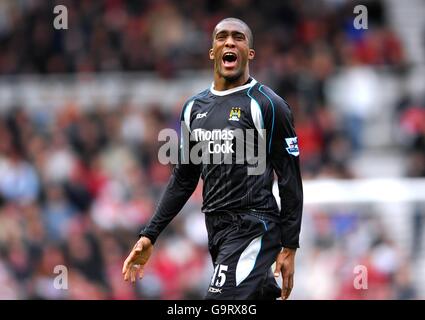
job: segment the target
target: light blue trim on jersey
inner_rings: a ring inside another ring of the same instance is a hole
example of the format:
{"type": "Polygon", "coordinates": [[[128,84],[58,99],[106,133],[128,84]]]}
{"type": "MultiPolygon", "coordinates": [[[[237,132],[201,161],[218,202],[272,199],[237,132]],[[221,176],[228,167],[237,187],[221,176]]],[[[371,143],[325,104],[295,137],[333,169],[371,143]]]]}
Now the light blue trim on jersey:
{"type": "MultiPolygon", "coordinates": [[[[250,91],[251,91],[253,87],[251,87],[247,92],[248,97],[250,97],[251,101],[251,107],[253,101],[255,102],[257,106],[260,111],[261,119],[261,129],[264,129],[264,119],[263,115],[262,110],[258,102],[254,97],[250,95],[250,91]]],[[[255,126],[255,120],[251,111],[251,115],[253,119],[255,126]]]]}
{"type": "Polygon", "coordinates": [[[256,101],[257,100],[251,99],[250,108],[251,116],[255,127],[259,133],[259,134],[263,139],[263,133],[262,129],[264,129],[264,122],[261,109],[256,101]]]}
{"type": "Polygon", "coordinates": [[[184,164],[185,161],[184,154],[184,146],[183,133],[183,129],[181,124],[180,126],[180,150],[181,160],[184,164]]]}
{"type": "MultiPolygon", "coordinates": [[[[190,133],[190,118],[192,107],[194,103],[195,100],[192,100],[185,106],[182,112],[183,116],[184,123],[186,126],[189,133],[190,133]]],[[[181,151],[182,161],[183,163],[185,161],[184,156],[184,138],[182,125],[180,122],[180,147],[181,151]]]]}
{"type": "Polygon", "coordinates": [[[250,241],[250,243],[244,250],[241,254],[237,263],[235,275],[236,277],[236,286],[238,286],[241,282],[247,278],[254,268],[259,254],[261,250],[262,244],[262,239],[263,235],[262,235],[250,241]]]}
{"type": "MultiPolygon", "coordinates": [[[[190,124],[190,118],[193,105],[196,99],[204,97],[209,94],[209,89],[207,89],[195,96],[190,97],[194,100],[189,100],[189,102],[185,104],[183,108],[181,113],[180,120],[180,122],[183,117],[184,123],[185,123],[189,133],[191,133],[190,124]]],[[[180,124],[180,149],[184,148],[183,147],[183,133],[181,123],[180,124]]],[[[182,158],[184,162],[184,152],[181,152],[182,158]]],[[[189,153],[190,155],[190,151],[189,149],[189,153]]]]}
{"type": "Polygon", "coordinates": [[[265,95],[270,102],[272,106],[273,115],[272,120],[272,125],[270,138],[269,145],[269,154],[271,151],[271,143],[272,141],[274,128],[275,112],[274,104],[270,97],[263,91],[260,89],[265,85],[261,85],[259,88],[259,91],[264,95],[265,95]]]}
{"type": "Polygon", "coordinates": [[[269,230],[268,229],[266,222],[264,220],[260,219],[260,220],[263,224],[265,228],[265,231],[269,230]]]}
{"type": "Polygon", "coordinates": [[[191,131],[190,128],[190,117],[192,108],[195,100],[191,100],[187,105],[184,111],[184,121],[186,125],[189,132],[191,131]]]}

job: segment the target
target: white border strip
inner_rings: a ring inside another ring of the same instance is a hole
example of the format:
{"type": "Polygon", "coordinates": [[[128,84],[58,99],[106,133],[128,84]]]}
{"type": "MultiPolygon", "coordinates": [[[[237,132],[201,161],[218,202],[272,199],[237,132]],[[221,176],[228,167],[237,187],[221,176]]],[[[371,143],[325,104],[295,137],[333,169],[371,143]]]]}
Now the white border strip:
{"type": "MultiPolygon", "coordinates": [[[[421,178],[376,178],[371,179],[339,180],[336,179],[303,180],[304,196],[304,204],[321,204],[344,203],[396,202],[425,202],[425,179],[421,178]]],[[[273,188],[274,195],[278,198],[278,188],[276,182],[273,188]]]]}
{"type": "Polygon", "coordinates": [[[252,79],[250,83],[240,86],[231,89],[220,91],[218,91],[214,89],[214,81],[211,85],[210,90],[214,95],[220,96],[223,96],[231,94],[254,86],[257,82],[255,79],[252,79]]]}

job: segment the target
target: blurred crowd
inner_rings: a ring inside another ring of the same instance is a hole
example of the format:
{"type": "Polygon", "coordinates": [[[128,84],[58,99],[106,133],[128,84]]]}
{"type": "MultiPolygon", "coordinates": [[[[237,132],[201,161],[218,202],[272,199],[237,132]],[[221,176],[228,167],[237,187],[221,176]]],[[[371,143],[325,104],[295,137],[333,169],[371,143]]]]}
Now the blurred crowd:
{"type": "MultiPolygon", "coordinates": [[[[199,299],[203,297],[213,270],[208,252],[203,216],[200,212],[202,182],[186,206],[160,237],[143,281],[133,287],[122,280],[121,270],[122,264],[141,227],[150,217],[170,174],[170,167],[161,165],[157,161],[158,142],[157,135],[160,128],[177,126],[177,114],[161,114],[155,106],[148,109],[133,108],[124,102],[118,109],[106,110],[100,106],[88,112],[83,112],[71,105],[62,107],[56,114],[47,111],[33,113],[15,109],[0,118],[0,298],[83,299],[199,299]],[[53,272],[57,265],[67,266],[69,283],[68,290],[58,290],[52,285],[56,276],[53,272]]],[[[344,209],[326,208],[305,210],[304,230],[307,253],[301,253],[299,284],[316,289],[298,297],[318,299],[357,299],[416,298],[407,252],[402,252],[386,230],[380,215],[364,214],[370,209],[349,207],[344,209]],[[368,266],[368,290],[356,290],[353,286],[353,265],[368,266]],[[307,265],[310,271],[304,272],[307,265]]]]}
{"type": "Polygon", "coordinates": [[[323,78],[335,64],[344,65],[356,63],[400,65],[403,61],[403,52],[398,39],[385,25],[383,7],[379,1],[368,2],[368,26],[375,27],[367,33],[353,28],[355,2],[326,0],[316,1],[280,1],[234,0],[227,1],[195,0],[182,1],[160,0],[129,1],[121,0],[97,0],[89,1],[77,0],[47,1],[35,0],[31,1],[1,1],[0,41],[2,48],[0,55],[0,74],[33,73],[52,73],[153,70],[164,76],[171,76],[179,69],[202,69],[211,67],[206,54],[211,45],[211,33],[217,21],[226,16],[241,17],[254,31],[257,54],[256,68],[260,70],[297,74],[296,69],[312,67],[317,75],[323,78]],[[67,30],[56,30],[53,26],[54,15],[53,7],[59,4],[65,6],[68,13],[67,30]]]}
{"type": "Polygon", "coordinates": [[[233,0],[229,1],[188,1],[154,0],[138,1],[110,0],[80,1],[74,0],[60,1],[68,10],[68,30],[53,29],[53,8],[59,1],[30,1],[4,1],[0,13],[0,75],[8,75],[32,73],[46,74],[121,71],[152,71],[165,78],[174,78],[183,70],[211,69],[211,63],[206,54],[211,46],[211,33],[216,23],[224,17],[235,16],[245,20],[253,31],[256,57],[251,66],[252,74],[271,87],[291,104],[297,124],[300,142],[304,152],[304,163],[309,173],[348,177],[352,175],[344,164],[347,158],[362,148],[362,133],[364,121],[376,103],[364,100],[375,93],[380,81],[362,66],[389,67],[395,74],[402,74],[407,64],[403,48],[396,34],[385,21],[385,5],[379,1],[368,1],[368,29],[355,29],[353,22],[355,16],[353,9],[357,2],[328,0],[288,1],[233,0]],[[350,83],[351,95],[345,95],[339,115],[329,107],[325,92],[327,80],[340,69],[349,69],[345,82],[350,83]]]}
{"type": "Polygon", "coordinates": [[[357,206],[340,206],[332,209],[318,208],[310,208],[306,210],[306,217],[309,223],[305,223],[306,229],[304,233],[312,245],[305,254],[301,252],[299,272],[305,276],[297,278],[300,292],[307,292],[299,295],[309,299],[366,299],[370,300],[379,299],[413,299],[418,298],[418,293],[414,283],[412,270],[408,252],[401,249],[392,236],[385,222],[385,217],[369,205],[359,205],[357,206]]]}
{"type": "MultiPolygon", "coordinates": [[[[47,111],[30,113],[17,109],[0,117],[0,297],[23,298],[57,298],[64,294],[71,299],[90,298],[134,298],[139,294],[128,285],[124,285],[121,274],[122,264],[131,243],[137,239],[137,233],[153,212],[155,204],[170,174],[170,167],[161,165],[157,161],[158,144],[157,137],[159,128],[177,126],[177,118],[158,113],[156,107],[146,110],[134,109],[124,104],[121,108],[107,111],[99,107],[87,113],[82,112],[74,106],[64,106],[57,114],[47,111]],[[69,282],[73,283],[68,291],[51,290],[53,270],[56,265],[68,266],[69,282]]],[[[203,239],[190,229],[198,227],[193,221],[203,216],[198,212],[187,231],[183,222],[180,229],[178,219],[167,231],[163,241],[169,242],[172,236],[188,240],[172,241],[172,247],[158,245],[159,249],[151,262],[154,275],[147,273],[148,281],[152,281],[159,286],[156,292],[145,293],[150,297],[181,298],[185,290],[179,291],[175,289],[198,284],[196,273],[201,277],[206,263],[206,247],[203,239]]],[[[199,204],[201,196],[199,192],[190,200],[199,204]]],[[[146,285],[151,291],[154,285],[146,285]]]]}
{"type": "MultiPolygon", "coordinates": [[[[155,105],[131,104],[124,99],[112,109],[98,104],[87,110],[68,102],[54,110],[28,110],[21,105],[0,114],[0,298],[19,299],[39,298],[44,299],[172,299],[203,298],[213,269],[207,250],[204,219],[200,211],[201,183],[184,209],[160,237],[143,281],[133,287],[123,282],[121,274],[122,264],[141,227],[150,217],[169,177],[172,168],[158,163],[158,132],[163,128],[178,128],[179,105],[167,111],[155,105]],[[59,265],[67,266],[69,285],[68,290],[58,290],[53,287],[54,268],[59,265]]],[[[302,152],[302,170],[305,179],[320,177],[352,178],[357,175],[348,164],[350,157],[362,149],[362,118],[356,113],[337,114],[326,99],[325,87],[329,78],[340,68],[387,67],[396,75],[402,74],[407,64],[400,41],[385,21],[384,6],[378,1],[369,2],[369,30],[356,30],[353,26],[353,1],[268,1],[246,0],[214,1],[124,1],[120,0],[90,1],[63,0],[57,3],[53,1],[4,1],[0,3],[0,75],[69,73],[123,71],[153,71],[165,78],[173,79],[183,70],[211,69],[211,63],[207,58],[212,29],[220,19],[229,16],[240,17],[252,27],[257,55],[251,73],[274,89],[288,101],[293,111],[302,152]],[[55,30],[52,26],[54,4],[64,4],[68,10],[68,30],[55,30]]],[[[318,274],[325,265],[327,251],[334,250],[334,268],[324,272],[332,278],[331,270],[340,271],[339,287],[310,298],[415,298],[407,263],[400,263],[398,247],[380,226],[367,232],[368,226],[378,224],[373,217],[346,214],[313,212],[311,216],[313,252],[305,261],[311,258],[318,274]],[[364,296],[350,286],[350,274],[342,263],[352,263],[353,259],[371,267],[371,280],[377,289],[364,296]],[[351,246],[357,241],[364,245],[360,248],[351,246]]],[[[408,169],[409,176],[424,176],[425,127],[416,115],[424,116],[422,105],[415,109],[408,103],[400,103],[400,127],[409,138],[413,164],[408,169]]]]}

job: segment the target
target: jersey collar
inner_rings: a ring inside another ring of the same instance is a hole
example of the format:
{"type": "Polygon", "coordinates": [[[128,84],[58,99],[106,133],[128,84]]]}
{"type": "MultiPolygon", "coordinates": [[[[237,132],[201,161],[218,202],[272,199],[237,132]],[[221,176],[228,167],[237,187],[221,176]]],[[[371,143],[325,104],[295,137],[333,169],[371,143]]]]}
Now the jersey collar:
{"type": "Polygon", "coordinates": [[[257,82],[253,77],[252,80],[248,83],[244,85],[236,87],[231,89],[220,91],[215,90],[214,87],[214,81],[211,85],[210,90],[212,94],[219,96],[223,96],[231,94],[254,86],[257,82]]]}

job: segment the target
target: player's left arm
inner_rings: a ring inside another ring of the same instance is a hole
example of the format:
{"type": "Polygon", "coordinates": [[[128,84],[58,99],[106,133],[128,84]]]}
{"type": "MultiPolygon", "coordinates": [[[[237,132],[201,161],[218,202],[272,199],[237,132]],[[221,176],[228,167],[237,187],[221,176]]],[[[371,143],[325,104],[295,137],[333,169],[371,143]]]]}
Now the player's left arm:
{"type": "Polygon", "coordinates": [[[272,113],[272,120],[267,132],[270,136],[268,143],[270,160],[277,177],[278,188],[281,201],[281,209],[280,213],[281,223],[281,243],[283,248],[276,260],[275,276],[282,273],[282,299],[287,299],[289,296],[293,287],[294,265],[296,251],[299,246],[299,236],[301,228],[303,201],[303,190],[300,170],[299,151],[297,136],[295,131],[293,118],[291,110],[287,103],[273,92],[269,92],[268,96],[272,113]]]}

